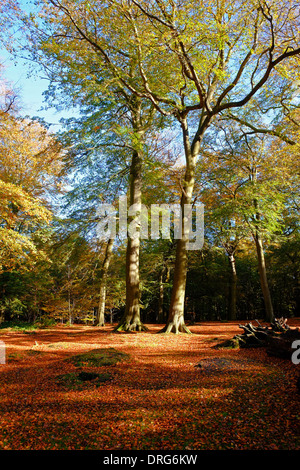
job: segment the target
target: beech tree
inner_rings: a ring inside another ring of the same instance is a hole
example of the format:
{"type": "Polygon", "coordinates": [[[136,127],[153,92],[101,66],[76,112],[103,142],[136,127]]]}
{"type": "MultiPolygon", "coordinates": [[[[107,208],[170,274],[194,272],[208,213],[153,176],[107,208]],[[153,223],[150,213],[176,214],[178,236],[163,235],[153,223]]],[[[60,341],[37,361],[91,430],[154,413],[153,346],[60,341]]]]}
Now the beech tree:
{"type": "MultiPolygon", "coordinates": [[[[78,2],[40,1],[41,10],[39,17],[23,18],[28,29],[31,54],[34,60],[41,63],[49,78],[48,100],[52,105],[55,101],[58,107],[64,102],[66,107],[78,106],[82,115],[91,120],[91,115],[99,119],[97,126],[99,134],[108,133],[115,136],[115,140],[110,142],[111,146],[119,147],[119,152],[125,148],[131,152],[129,191],[129,206],[136,208],[136,214],[129,216],[129,223],[138,215],[141,204],[141,189],[142,165],[145,153],[145,141],[146,135],[153,122],[155,109],[150,101],[135,94],[120,80],[117,70],[109,65],[106,55],[101,53],[101,43],[97,39],[101,37],[109,44],[110,29],[115,27],[107,21],[105,7],[111,8],[110,2],[105,4],[78,2]],[[86,23],[86,14],[89,19],[86,23]]],[[[144,328],[140,320],[139,258],[140,244],[140,237],[128,236],[126,282],[126,312],[118,329],[131,330],[143,330],[144,328]]],[[[122,52],[122,43],[118,46],[112,42],[108,49],[108,54],[117,55],[120,59],[118,66],[129,69],[130,80],[134,81],[136,74],[137,51],[122,52]]],[[[125,41],[128,30],[124,22],[119,40],[125,41]]]]}
{"type": "MultiPolygon", "coordinates": [[[[180,124],[186,161],[186,168],[181,201],[182,206],[192,203],[196,160],[200,153],[203,137],[216,117],[233,110],[253,105],[256,98],[268,95],[270,88],[278,89],[276,83],[294,80],[293,69],[296,71],[299,48],[298,10],[291,1],[279,2],[254,1],[250,2],[223,2],[157,1],[150,2],[133,0],[129,2],[112,2],[119,12],[123,8],[122,14],[133,24],[134,44],[138,50],[140,82],[134,84],[128,80],[123,69],[121,77],[126,86],[139,96],[147,97],[163,115],[173,115],[180,124]],[[159,74],[164,70],[163,81],[159,74]],[[193,117],[192,124],[188,121],[188,117],[193,117]]],[[[170,311],[165,331],[189,332],[184,323],[184,303],[187,267],[187,237],[178,240],[170,311]]],[[[115,66],[114,58],[109,58],[110,63],[115,66]]]]}

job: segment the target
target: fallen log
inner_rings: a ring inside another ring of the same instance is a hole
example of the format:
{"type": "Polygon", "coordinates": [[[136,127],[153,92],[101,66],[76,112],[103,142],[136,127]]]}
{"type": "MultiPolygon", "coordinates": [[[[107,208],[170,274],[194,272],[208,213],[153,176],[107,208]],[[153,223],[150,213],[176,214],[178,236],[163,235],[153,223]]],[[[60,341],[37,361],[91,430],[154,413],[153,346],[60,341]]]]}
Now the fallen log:
{"type": "Polygon", "coordinates": [[[293,329],[288,329],[284,332],[278,335],[271,335],[267,337],[266,351],[269,355],[278,357],[286,359],[290,359],[294,351],[294,348],[292,348],[292,345],[295,340],[300,340],[300,332],[298,328],[293,329]]]}
{"type": "Polygon", "coordinates": [[[290,358],[293,352],[292,345],[293,341],[300,339],[300,330],[296,328],[291,329],[287,324],[287,319],[282,318],[280,319],[276,319],[268,326],[262,326],[256,319],[257,326],[252,324],[251,322],[245,325],[238,325],[244,331],[241,335],[236,335],[231,339],[216,345],[215,348],[247,348],[266,347],[267,354],[283,358],[290,358]]]}

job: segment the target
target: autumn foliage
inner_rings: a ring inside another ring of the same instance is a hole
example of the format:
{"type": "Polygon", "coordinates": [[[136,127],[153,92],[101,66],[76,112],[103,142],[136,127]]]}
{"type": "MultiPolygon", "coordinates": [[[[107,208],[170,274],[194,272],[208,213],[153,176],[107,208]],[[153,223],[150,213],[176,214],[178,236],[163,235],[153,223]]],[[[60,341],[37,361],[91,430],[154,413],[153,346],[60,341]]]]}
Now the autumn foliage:
{"type": "Polygon", "coordinates": [[[287,318],[291,326],[300,326],[300,275],[299,66],[300,48],[299,7],[291,0],[240,0],[236,1],[146,0],[37,0],[30,2],[0,0],[0,43],[17,62],[20,56],[48,83],[44,104],[64,115],[55,131],[41,118],[24,116],[15,89],[0,76],[0,337],[7,361],[0,365],[0,449],[11,450],[218,450],[294,450],[299,448],[299,369],[291,360],[271,357],[264,348],[227,350],[213,347],[239,332],[238,320],[273,322],[274,318],[287,318]],[[205,207],[204,245],[198,250],[189,249],[189,231],[181,217],[181,236],[177,239],[173,217],[168,235],[143,237],[140,216],[142,206],[179,205],[181,209],[199,203],[205,207]],[[98,228],[106,219],[101,210],[107,203],[112,210],[125,195],[128,203],[127,219],[114,210],[117,228],[126,227],[123,234],[109,240],[100,236],[98,228]],[[31,327],[15,329],[22,321],[31,327]]]}
{"type": "MultiPolygon", "coordinates": [[[[102,450],[132,449],[137,450],[216,450],[220,449],[251,450],[299,449],[299,397],[296,386],[299,367],[290,361],[268,356],[264,349],[235,350],[215,349],[217,343],[236,334],[240,330],[236,322],[221,323],[204,322],[190,327],[194,335],[156,335],[161,325],[151,325],[148,333],[112,333],[112,326],[97,328],[82,326],[58,326],[48,329],[22,331],[2,330],[1,338],[6,344],[7,363],[0,366],[1,402],[1,449],[102,450]],[[106,363],[89,363],[90,351],[107,351],[106,363]]],[[[299,326],[300,320],[292,319],[290,325],[299,326]]]]}

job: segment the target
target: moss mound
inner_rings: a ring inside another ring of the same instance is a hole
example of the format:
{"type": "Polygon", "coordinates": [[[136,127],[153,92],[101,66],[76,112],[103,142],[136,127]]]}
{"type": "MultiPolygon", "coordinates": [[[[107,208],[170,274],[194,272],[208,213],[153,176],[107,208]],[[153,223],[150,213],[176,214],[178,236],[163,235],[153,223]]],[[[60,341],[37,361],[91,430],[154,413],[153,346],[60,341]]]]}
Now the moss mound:
{"type": "Polygon", "coordinates": [[[56,383],[64,388],[71,390],[83,390],[91,386],[95,386],[97,387],[104,383],[113,379],[113,375],[109,372],[105,371],[100,373],[96,370],[83,370],[87,368],[93,368],[113,366],[122,361],[130,359],[128,355],[113,348],[99,348],[81,354],[75,355],[67,359],[67,361],[72,363],[76,367],[81,368],[80,372],[73,372],[61,375],[56,378],[56,383]]]}
{"type": "Polygon", "coordinates": [[[239,339],[234,337],[234,338],[226,340],[225,341],[220,343],[213,347],[216,349],[222,348],[231,349],[236,349],[240,348],[240,343],[239,339]]]}
{"type": "Polygon", "coordinates": [[[97,373],[81,372],[79,373],[69,373],[58,376],[56,380],[57,384],[69,390],[82,390],[91,384],[95,385],[97,387],[106,382],[112,380],[112,375],[109,373],[97,373]]]}
{"type": "Polygon", "coordinates": [[[99,349],[94,349],[85,353],[74,356],[69,359],[76,367],[93,367],[112,366],[124,360],[128,360],[130,356],[113,348],[101,348],[99,349]]]}

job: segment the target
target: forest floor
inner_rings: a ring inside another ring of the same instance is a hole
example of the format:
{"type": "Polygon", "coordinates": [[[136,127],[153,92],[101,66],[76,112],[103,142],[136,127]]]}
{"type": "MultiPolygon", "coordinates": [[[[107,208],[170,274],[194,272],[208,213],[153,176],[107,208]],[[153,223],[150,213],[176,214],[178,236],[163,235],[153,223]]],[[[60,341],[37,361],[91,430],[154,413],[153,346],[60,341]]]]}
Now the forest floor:
{"type": "MultiPolygon", "coordinates": [[[[157,334],[162,325],[147,325],[150,331],[141,333],[114,333],[111,324],[101,328],[75,325],[70,327],[64,325],[27,332],[18,332],[11,329],[0,330],[0,339],[6,344],[6,364],[0,364],[0,449],[5,450],[174,450],[300,450],[300,395],[295,386],[300,367],[290,361],[268,356],[264,349],[242,349],[238,350],[216,349],[212,346],[241,332],[237,322],[203,322],[191,326],[192,335],[157,334]],[[75,355],[102,348],[112,348],[108,352],[124,353],[129,356],[119,355],[120,362],[107,361],[100,365],[91,365],[86,358],[81,361],[69,360],[75,355]],[[78,380],[81,372],[95,372],[94,380],[78,380]],[[201,361],[202,367],[196,367],[201,361]]],[[[292,319],[287,322],[292,327],[300,327],[300,319],[292,319]]]]}

